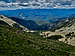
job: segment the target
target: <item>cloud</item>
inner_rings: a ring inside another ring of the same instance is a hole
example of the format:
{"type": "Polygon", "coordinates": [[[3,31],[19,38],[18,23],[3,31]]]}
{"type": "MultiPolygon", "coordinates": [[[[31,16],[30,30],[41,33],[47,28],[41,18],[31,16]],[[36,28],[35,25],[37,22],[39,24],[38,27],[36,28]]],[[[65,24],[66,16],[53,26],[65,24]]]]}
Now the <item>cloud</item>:
{"type": "MultiPolygon", "coordinates": [[[[2,6],[6,6],[11,8],[15,7],[13,8],[67,8],[65,9],[70,8],[75,8],[75,0],[58,0],[60,1],[56,0],[36,0],[38,1],[34,0],[12,0],[12,2],[14,3],[3,2],[5,1],[0,1],[0,8],[2,6]],[[13,5],[12,6],[12,4],[13,4],[13,5]]],[[[11,1],[11,0],[10,0],[10,1],[11,1]]]]}

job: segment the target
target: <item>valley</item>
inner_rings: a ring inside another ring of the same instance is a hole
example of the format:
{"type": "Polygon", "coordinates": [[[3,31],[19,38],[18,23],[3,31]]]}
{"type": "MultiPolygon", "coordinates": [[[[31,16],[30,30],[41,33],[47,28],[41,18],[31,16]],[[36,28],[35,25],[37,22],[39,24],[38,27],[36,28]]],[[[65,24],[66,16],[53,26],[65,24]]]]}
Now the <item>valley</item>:
{"type": "Polygon", "coordinates": [[[75,0],[0,0],[0,56],[75,56],[75,0]]]}
{"type": "MultiPolygon", "coordinates": [[[[49,38],[47,38],[44,36],[39,34],[40,32],[39,31],[37,32],[32,31],[34,32],[26,32],[31,30],[29,30],[29,29],[25,31],[24,32],[23,28],[27,29],[25,26],[21,27],[19,26],[22,26],[22,25],[18,23],[19,22],[13,20],[10,18],[6,17],[2,15],[0,17],[0,56],[36,56],[34,55],[39,56],[75,56],[75,46],[69,45],[71,44],[67,45],[69,44],[62,42],[64,41],[59,41],[57,40],[61,38],[61,36],[57,34],[58,35],[52,36],[52,40],[49,36],[49,38]],[[15,24],[12,23],[15,22],[15,24]]],[[[54,32],[53,32],[49,31],[49,35],[50,33],[51,32],[51,34],[56,34],[56,32],[59,32],[60,34],[63,32],[60,33],[60,29],[58,30],[57,30],[54,32]]],[[[73,28],[71,27],[75,25],[73,24],[68,28],[73,28]]],[[[40,33],[44,32],[45,34],[47,33],[43,31],[40,33]]],[[[65,31],[64,28],[63,31],[65,31]]],[[[67,32],[69,32],[68,30],[67,32]]]]}
{"type": "Polygon", "coordinates": [[[0,56],[17,56],[15,55],[20,56],[36,56],[34,55],[39,56],[75,56],[75,16],[73,8],[72,11],[68,10],[63,11],[63,8],[62,10],[58,10],[58,12],[56,8],[56,10],[52,10],[53,12],[52,11],[52,15],[51,17],[51,12],[50,10],[46,11],[47,10],[41,10],[38,9],[34,10],[16,10],[16,11],[14,10],[0,11],[0,15],[1,13],[0,18],[0,56]],[[59,13],[63,12],[62,14],[59,13]],[[68,11],[66,12],[64,11],[68,11]]]}

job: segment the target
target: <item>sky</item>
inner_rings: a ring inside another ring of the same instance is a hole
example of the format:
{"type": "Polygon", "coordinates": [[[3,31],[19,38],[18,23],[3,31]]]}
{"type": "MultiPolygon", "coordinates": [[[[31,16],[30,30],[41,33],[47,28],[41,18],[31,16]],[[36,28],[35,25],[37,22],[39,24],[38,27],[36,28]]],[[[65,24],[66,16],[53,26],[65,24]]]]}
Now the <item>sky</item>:
{"type": "Polygon", "coordinates": [[[75,8],[75,0],[0,0],[0,7],[2,8],[4,7],[9,8],[7,7],[11,8],[9,7],[15,8],[13,7],[18,8],[75,8]],[[11,3],[14,3],[13,6],[11,3]],[[10,5],[9,3],[10,2],[10,5]]]}

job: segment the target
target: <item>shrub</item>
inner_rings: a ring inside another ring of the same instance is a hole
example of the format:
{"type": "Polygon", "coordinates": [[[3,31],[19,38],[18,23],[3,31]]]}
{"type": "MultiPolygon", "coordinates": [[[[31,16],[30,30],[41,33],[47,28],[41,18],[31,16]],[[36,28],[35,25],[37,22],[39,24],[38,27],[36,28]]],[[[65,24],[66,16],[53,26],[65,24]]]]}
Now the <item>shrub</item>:
{"type": "Polygon", "coordinates": [[[57,40],[64,37],[60,35],[53,35],[47,38],[50,39],[57,40]]]}

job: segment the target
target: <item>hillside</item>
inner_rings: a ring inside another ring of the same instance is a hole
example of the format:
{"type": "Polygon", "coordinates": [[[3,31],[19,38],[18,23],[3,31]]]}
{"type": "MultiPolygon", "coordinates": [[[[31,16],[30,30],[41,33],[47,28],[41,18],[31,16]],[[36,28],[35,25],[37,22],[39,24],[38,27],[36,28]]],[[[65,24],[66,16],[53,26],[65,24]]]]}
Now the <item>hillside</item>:
{"type": "Polygon", "coordinates": [[[58,40],[68,44],[71,45],[75,46],[75,17],[71,17],[73,18],[68,18],[68,19],[58,23],[57,27],[54,28],[57,29],[53,32],[49,31],[43,32],[40,34],[43,35],[45,37],[49,37],[50,38],[54,36],[59,35],[63,37],[64,38],[59,38],[57,37],[58,40]]]}
{"type": "Polygon", "coordinates": [[[60,32],[60,33],[65,35],[66,38],[64,40],[60,39],[60,41],[63,41],[67,43],[75,46],[75,18],[73,18],[68,20],[67,20],[65,24],[64,23],[63,27],[58,30],[56,30],[56,32],[60,32]]]}
{"type": "Polygon", "coordinates": [[[9,26],[17,28],[22,28],[23,31],[28,31],[28,29],[22,25],[11,19],[2,15],[0,15],[0,21],[3,21],[9,25],[9,26]]]}
{"type": "Polygon", "coordinates": [[[0,56],[75,56],[75,47],[74,47],[70,45],[65,44],[65,43],[49,39],[46,39],[41,36],[40,36],[38,32],[34,33],[28,33],[24,31],[20,31],[18,28],[16,29],[13,27],[9,26],[6,22],[2,21],[2,24],[0,21],[0,56]]]}
{"type": "Polygon", "coordinates": [[[38,25],[40,24],[38,24],[33,20],[27,20],[14,17],[8,17],[11,19],[22,25],[30,30],[48,30],[49,29],[49,25],[48,27],[49,24],[45,24],[43,21],[44,24],[38,25]]]}
{"type": "Polygon", "coordinates": [[[63,27],[58,30],[55,31],[62,31],[60,30],[65,31],[66,30],[68,32],[72,32],[75,31],[75,17],[70,19],[65,20],[64,25],[63,23],[63,27]],[[69,30],[70,31],[68,31],[68,30],[69,30]]]}

